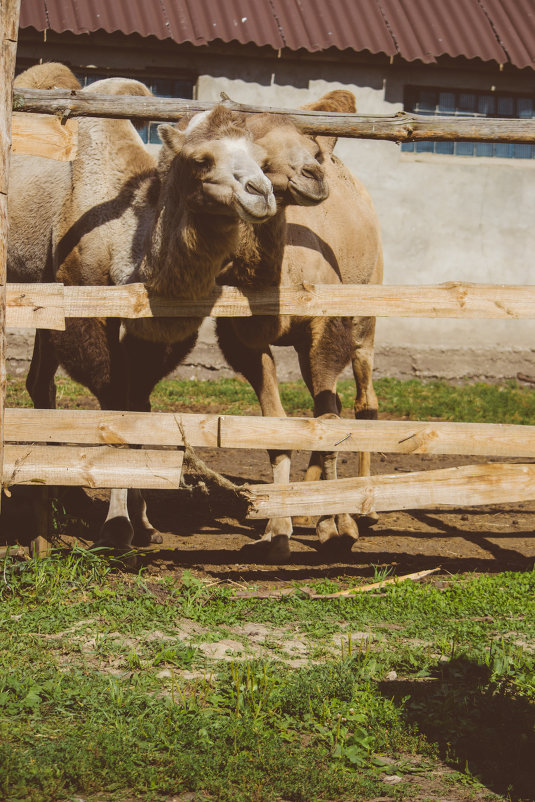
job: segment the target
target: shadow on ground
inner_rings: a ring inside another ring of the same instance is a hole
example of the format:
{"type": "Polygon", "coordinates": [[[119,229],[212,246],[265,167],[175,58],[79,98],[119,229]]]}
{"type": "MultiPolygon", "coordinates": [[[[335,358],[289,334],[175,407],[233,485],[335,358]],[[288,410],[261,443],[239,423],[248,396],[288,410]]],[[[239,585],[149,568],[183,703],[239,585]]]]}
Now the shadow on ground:
{"type": "Polygon", "coordinates": [[[442,759],[451,766],[462,771],[467,769],[488,788],[515,802],[533,802],[535,795],[535,706],[524,698],[513,699],[502,689],[497,689],[491,680],[489,668],[461,656],[443,665],[433,677],[420,680],[382,682],[379,689],[387,697],[403,707],[407,720],[427,736],[430,741],[438,744],[442,759]]]}

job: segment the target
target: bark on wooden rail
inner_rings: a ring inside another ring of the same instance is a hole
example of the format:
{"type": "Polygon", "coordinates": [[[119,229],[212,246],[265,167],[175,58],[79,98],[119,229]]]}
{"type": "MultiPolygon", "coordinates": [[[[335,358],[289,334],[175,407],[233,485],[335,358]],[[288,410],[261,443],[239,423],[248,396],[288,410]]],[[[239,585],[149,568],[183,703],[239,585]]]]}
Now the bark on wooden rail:
{"type": "Polygon", "coordinates": [[[492,319],[510,319],[535,318],[535,286],[479,285],[460,282],[450,282],[439,286],[354,285],[312,285],[265,289],[245,292],[237,288],[228,286],[218,288],[205,299],[196,300],[150,297],[142,283],[123,286],[65,286],[58,284],[8,284],[7,326],[65,329],[64,317],[116,317],[127,318],[191,316],[235,317],[256,315],[353,316],[492,319]]]}
{"type": "MultiPolygon", "coordinates": [[[[535,143],[535,120],[444,117],[433,117],[402,112],[395,115],[348,115],[230,103],[232,107],[248,113],[258,113],[267,112],[286,115],[303,131],[310,134],[407,142],[427,140],[442,141],[464,140],[482,142],[535,143]]],[[[169,121],[176,121],[186,114],[211,108],[216,104],[201,101],[161,98],[99,95],[55,90],[51,91],[18,88],[13,101],[13,110],[20,111],[54,114],[60,117],[93,116],[169,121]]]]}

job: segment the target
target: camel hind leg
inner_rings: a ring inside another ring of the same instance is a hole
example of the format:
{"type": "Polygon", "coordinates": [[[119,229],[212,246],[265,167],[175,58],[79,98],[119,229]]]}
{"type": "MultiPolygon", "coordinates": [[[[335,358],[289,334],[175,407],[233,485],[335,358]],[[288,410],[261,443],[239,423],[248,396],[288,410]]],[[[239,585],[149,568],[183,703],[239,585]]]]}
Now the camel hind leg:
{"type": "MultiPolygon", "coordinates": [[[[119,350],[119,328],[120,324],[119,320],[84,319],[72,318],[66,320],[66,329],[62,332],[50,332],[50,345],[59,362],[71,377],[85,386],[95,395],[102,409],[125,409],[124,381],[119,350]]],[[[121,549],[129,548],[135,535],[128,511],[126,490],[112,489],[107,517],[101,529],[97,545],[107,546],[121,549]]]]}
{"type": "MultiPolygon", "coordinates": [[[[349,361],[352,353],[351,324],[348,319],[332,318],[321,321],[314,321],[311,327],[309,340],[301,343],[297,348],[302,375],[314,400],[314,417],[335,418],[340,416],[341,404],[336,388],[338,377],[349,361]]],[[[328,547],[330,553],[346,552],[350,550],[359,533],[357,525],[349,513],[341,513],[336,515],[322,516],[316,524],[316,531],[322,546],[328,547]]],[[[324,479],[335,480],[337,476],[337,452],[314,452],[311,456],[305,481],[324,479]]]]}
{"type": "MultiPolygon", "coordinates": [[[[375,318],[354,318],[353,333],[353,343],[352,366],[356,389],[354,408],[355,419],[377,420],[378,412],[378,400],[372,383],[374,352],[375,318]]],[[[371,461],[369,452],[360,452],[358,477],[369,477],[371,473],[371,461]]],[[[371,526],[378,522],[378,516],[374,510],[370,510],[364,515],[359,517],[359,521],[365,526],[371,526]]]]}
{"type": "Polygon", "coordinates": [[[56,409],[56,388],[54,379],[59,363],[52,345],[49,330],[36,329],[33,352],[29,370],[26,380],[26,387],[35,408],[44,409],[56,409]]]}
{"type": "MultiPolygon", "coordinates": [[[[262,415],[267,416],[286,417],[280,398],[275,362],[269,345],[255,349],[245,346],[235,332],[233,321],[220,318],[217,322],[217,333],[220,346],[226,359],[234,370],[240,373],[248,380],[256,394],[261,407],[262,415]]],[[[269,520],[262,541],[249,548],[260,549],[266,562],[286,562],[290,557],[290,538],[293,531],[291,517],[277,517],[269,520]]],[[[290,480],[291,452],[268,450],[274,483],[287,484],[290,480]]]]}

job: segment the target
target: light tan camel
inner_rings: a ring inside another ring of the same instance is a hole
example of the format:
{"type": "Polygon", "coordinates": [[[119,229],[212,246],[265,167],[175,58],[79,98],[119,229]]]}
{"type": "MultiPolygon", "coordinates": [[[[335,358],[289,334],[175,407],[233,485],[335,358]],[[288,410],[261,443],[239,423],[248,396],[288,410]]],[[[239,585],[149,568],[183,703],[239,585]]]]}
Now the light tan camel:
{"type": "MultiPolygon", "coordinates": [[[[13,257],[7,269],[20,280],[42,280],[45,276],[69,284],[123,284],[140,281],[156,293],[173,297],[197,299],[210,292],[223,265],[237,249],[240,220],[260,224],[277,211],[271,184],[259,166],[266,157],[245,126],[245,117],[221,106],[193,117],[183,130],[166,124],[158,128],[163,143],[158,164],[152,161],[130,121],[90,118],[80,122],[78,156],[70,166],[48,171],[56,191],[48,194],[51,206],[34,242],[33,220],[20,217],[21,208],[40,210],[32,179],[37,179],[43,160],[36,159],[11,174],[11,196],[15,199],[9,245],[13,257]],[[23,253],[32,258],[26,263],[20,258],[23,253]]],[[[58,356],[72,374],[93,389],[96,383],[103,391],[98,397],[102,407],[134,409],[129,385],[137,372],[135,343],[158,345],[160,351],[190,349],[201,321],[198,317],[128,321],[126,338],[119,340],[117,321],[77,321],[55,340],[40,332],[27,385],[36,406],[54,406],[53,380],[58,356]]],[[[127,490],[111,492],[110,508],[102,532],[102,540],[116,546],[129,547],[134,534],[127,504],[127,490]]],[[[113,94],[150,94],[141,83],[124,79],[104,79],[83,90],[113,94]]],[[[145,536],[150,530],[140,493],[132,493],[131,512],[145,536]]],[[[26,85],[21,75],[18,85],[26,85]]]]}
{"type": "MultiPolygon", "coordinates": [[[[307,283],[381,283],[383,263],[378,221],[368,192],[332,152],[337,139],[322,137],[323,165],[330,189],[329,197],[318,207],[306,209],[291,205],[258,228],[242,224],[249,234],[241,237],[242,249],[217,281],[242,287],[285,286],[307,283]]],[[[249,380],[258,397],[263,415],[285,416],[279,393],[275,365],[270,345],[292,345],[297,351],[302,375],[313,398],[315,416],[337,417],[341,406],[336,391],[337,377],[351,360],[356,383],[355,416],[359,418],[377,417],[377,401],[372,382],[375,323],[374,318],[308,318],[289,316],[252,318],[218,318],[217,325],[219,343],[229,364],[249,380]]],[[[350,549],[358,534],[357,524],[349,514],[321,517],[316,528],[321,543],[327,545],[329,551],[350,549]]],[[[268,561],[284,561],[290,557],[291,518],[276,518],[269,521],[262,541],[254,547],[266,552],[268,561]]],[[[345,91],[333,91],[306,108],[317,110],[352,112],[356,111],[353,94],[345,91]]],[[[336,479],[336,453],[312,456],[306,479],[336,479]]],[[[290,452],[270,451],[273,478],[276,483],[287,483],[290,478],[290,452]]],[[[369,475],[369,454],[361,454],[360,475],[369,475]]],[[[265,139],[256,138],[271,153],[271,149],[265,139]]]]}

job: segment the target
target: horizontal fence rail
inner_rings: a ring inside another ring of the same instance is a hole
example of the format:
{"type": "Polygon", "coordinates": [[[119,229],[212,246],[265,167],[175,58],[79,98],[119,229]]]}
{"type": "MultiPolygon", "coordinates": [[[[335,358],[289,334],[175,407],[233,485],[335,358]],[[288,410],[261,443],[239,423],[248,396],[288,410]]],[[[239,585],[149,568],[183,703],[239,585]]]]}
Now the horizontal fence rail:
{"type": "MultiPolygon", "coordinates": [[[[287,116],[304,132],[309,134],[407,142],[427,140],[442,141],[465,140],[483,142],[535,143],[535,120],[494,119],[475,117],[435,117],[400,112],[394,115],[371,115],[328,113],[241,104],[226,100],[227,105],[247,113],[273,113],[287,116]]],[[[147,120],[176,121],[186,114],[210,109],[216,104],[203,101],[119,95],[104,95],[56,90],[25,89],[16,87],[13,99],[13,110],[27,112],[56,115],[62,118],[92,116],[111,118],[134,118],[147,120]]]]}
{"type": "Polygon", "coordinates": [[[300,515],[326,515],[349,512],[365,515],[374,512],[442,506],[464,506],[490,504],[517,503],[532,500],[535,496],[535,465],[501,464],[497,463],[418,472],[402,475],[380,475],[372,477],[311,482],[292,483],[286,485],[248,486],[247,491],[250,498],[249,518],[265,518],[300,515]]]}
{"type": "Polygon", "coordinates": [[[29,442],[33,444],[56,443],[86,445],[136,445],[178,448],[188,444],[195,447],[254,449],[264,449],[267,443],[274,449],[289,449],[410,454],[435,454],[535,458],[535,426],[498,424],[337,419],[285,418],[191,414],[122,412],[102,410],[45,410],[21,408],[7,408],[5,414],[5,443],[29,442]]]}
{"type": "Polygon", "coordinates": [[[122,449],[111,446],[80,447],[74,446],[42,446],[5,443],[4,448],[3,485],[10,486],[21,484],[52,485],[71,485],[95,488],[115,488],[126,487],[144,489],[178,489],[180,482],[184,452],[177,450],[158,450],[122,449]]]}
{"type": "Polygon", "coordinates": [[[7,284],[7,326],[15,328],[33,327],[64,330],[66,317],[107,317],[134,318],[165,317],[248,317],[254,315],[350,316],[492,319],[510,319],[535,318],[535,286],[483,285],[460,282],[449,282],[438,286],[423,285],[411,286],[379,285],[305,284],[301,286],[267,288],[256,291],[245,291],[229,286],[221,287],[202,300],[185,300],[150,296],[142,283],[120,286],[65,286],[61,284],[7,284]]]}

